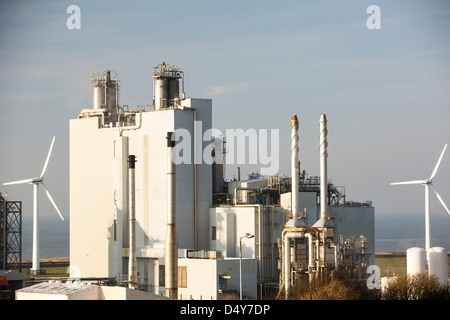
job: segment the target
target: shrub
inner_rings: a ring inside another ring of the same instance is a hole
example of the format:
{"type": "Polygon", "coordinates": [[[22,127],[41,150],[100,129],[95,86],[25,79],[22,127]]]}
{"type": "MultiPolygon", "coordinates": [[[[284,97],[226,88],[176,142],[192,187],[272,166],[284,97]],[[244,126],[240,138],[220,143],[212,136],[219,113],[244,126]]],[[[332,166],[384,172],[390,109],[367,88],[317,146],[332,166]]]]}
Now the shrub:
{"type": "Polygon", "coordinates": [[[399,276],[388,285],[382,292],[382,299],[387,300],[448,300],[450,296],[449,286],[440,284],[435,276],[427,276],[426,272],[422,274],[410,275],[405,274],[399,276]]]}
{"type": "Polygon", "coordinates": [[[339,274],[334,273],[330,274],[323,273],[313,277],[310,282],[308,275],[306,275],[296,281],[296,285],[292,289],[289,295],[290,298],[296,300],[356,300],[379,299],[379,290],[369,290],[365,282],[355,280],[351,280],[339,274]]]}

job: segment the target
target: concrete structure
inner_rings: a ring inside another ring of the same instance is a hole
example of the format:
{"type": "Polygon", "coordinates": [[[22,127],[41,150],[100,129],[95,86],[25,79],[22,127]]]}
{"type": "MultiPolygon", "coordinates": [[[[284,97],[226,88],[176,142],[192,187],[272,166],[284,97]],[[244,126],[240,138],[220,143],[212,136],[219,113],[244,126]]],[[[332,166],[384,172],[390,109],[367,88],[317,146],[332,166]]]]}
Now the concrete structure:
{"type": "Polygon", "coordinates": [[[258,204],[246,204],[248,205],[228,206],[221,206],[210,209],[210,230],[209,245],[210,249],[220,252],[226,258],[239,258],[239,238],[248,233],[256,237],[242,240],[242,257],[256,259],[257,261],[257,273],[258,279],[262,279],[270,281],[277,281],[278,277],[277,262],[278,264],[278,250],[277,241],[281,238],[281,234],[285,221],[284,213],[281,207],[273,205],[265,206],[258,204]]]}
{"type": "Polygon", "coordinates": [[[168,131],[188,133],[193,143],[184,142],[185,149],[176,151],[182,154],[184,162],[176,165],[176,214],[178,241],[178,249],[206,249],[208,244],[209,210],[212,200],[212,172],[211,165],[201,161],[202,152],[208,141],[202,141],[203,134],[212,126],[212,103],[210,99],[190,99],[180,100],[176,107],[127,112],[123,111],[116,122],[106,122],[103,113],[96,110],[83,110],[78,119],[70,120],[70,249],[71,265],[79,269],[81,277],[118,277],[119,281],[127,272],[129,252],[129,237],[128,180],[127,157],[131,154],[136,155],[135,204],[136,215],[135,220],[137,268],[141,286],[150,287],[150,291],[158,293],[161,276],[164,272],[164,263],[167,219],[167,147],[166,136],[168,131]]]}
{"type": "MultiPolygon", "coordinates": [[[[236,299],[239,295],[239,282],[240,278],[239,265],[239,258],[217,259],[187,258],[181,258],[178,260],[179,270],[179,277],[178,298],[182,300],[220,300],[228,297],[236,299]]],[[[257,299],[257,263],[256,259],[242,258],[242,290],[244,299],[257,299]]]]}

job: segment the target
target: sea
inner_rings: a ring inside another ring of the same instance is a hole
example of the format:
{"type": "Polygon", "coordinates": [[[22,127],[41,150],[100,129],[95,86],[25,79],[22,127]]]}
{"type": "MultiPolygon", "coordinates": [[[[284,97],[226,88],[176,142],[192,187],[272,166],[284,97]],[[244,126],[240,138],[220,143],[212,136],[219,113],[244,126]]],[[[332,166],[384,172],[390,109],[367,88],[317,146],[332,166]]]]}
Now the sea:
{"type": "MultiPolygon", "coordinates": [[[[415,247],[425,248],[425,229],[424,225],[425,221],[424,216],[394,216],[384,215],[381,217],[375,217],[375,249],[376,253],[389,252],[405,252],[408,248],[415,247]]],[[[70,220],[67,218],[63,221],[56,217],[40,217],[40,258],[45,259],[69,257],[70,248],[70,243],[69,228],[70,220]]],[[[450,252],[450,216],[442,214],[442,215],[431,217],[430,227],[431,233],[431,247],[439,246],[445,248],[450,252]]],[[[32,260],[32,219],[27,217],[23,217],[22,246],[22,260],[32,260]]]]}

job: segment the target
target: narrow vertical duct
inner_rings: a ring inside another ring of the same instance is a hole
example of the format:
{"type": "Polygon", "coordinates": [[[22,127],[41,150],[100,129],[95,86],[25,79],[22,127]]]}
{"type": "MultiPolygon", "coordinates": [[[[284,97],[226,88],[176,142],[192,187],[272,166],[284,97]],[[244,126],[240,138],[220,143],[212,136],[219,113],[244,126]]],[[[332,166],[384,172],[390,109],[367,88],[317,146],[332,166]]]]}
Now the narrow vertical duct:
{"type": "Polygon", "coordinates": [[[135,155],[129,155],[128,159],[129,167],[129,208],[130,212],[129,225],[129,260],[128,281],[129,279],[128,288],[137,288],[138,283],[137,278],[137,269],[136,246],[135,223],[135,161],[136,163],[135,155]]]}
{"type": "Polygon", "coordinates": [[[167,132],[167,145],[168,165],[167,169],[168,185],[168,208],[166,241],[165,264],[165,292],[167,297],[177,299],[178,278],[178,274],[177,251],[178,251],[176,230],[175,223],[176,214],[175,173],[175,165],[172,158],[172,151],[175,143],[172,139],[173,132],[167,132]]]}

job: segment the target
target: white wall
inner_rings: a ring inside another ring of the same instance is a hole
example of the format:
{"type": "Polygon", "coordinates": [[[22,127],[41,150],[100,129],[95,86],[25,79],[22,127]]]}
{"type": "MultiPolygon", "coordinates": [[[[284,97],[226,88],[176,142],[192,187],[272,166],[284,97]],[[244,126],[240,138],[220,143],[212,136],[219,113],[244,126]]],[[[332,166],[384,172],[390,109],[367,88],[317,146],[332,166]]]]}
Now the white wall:
{"type": "MultiPolygon", "coordinates": [[[[239,259],[237,258],[220,260],[179,258],[178,265],[187,267],[187,288],[178,288],[178,295],[180,299],[211,300],[221,299],[221,295],[218,293],[219,277],[224,275],[231,276],[227,281],[229,286],[239,291],[239,281],[240,277],[239,268],[239,259]]],[[[248,296],[256,298],[257,294],[256,263],[256,259],[242,259],[242,271],[243,293],[248,296]]]]}
{"type": "MultiPolygon", "coordinates": [[[[127,157],[131,154],[136,155],[136,236],[137,258],[161,259],[164,255],[167,215],[167,132],[180,128],[186,128],[193,138],[194,126],[194,112],[187,107],[194,107],[197,111],[197,120],[202,121],[197,130],[201,136],[212,124],[212,103],[210,99],[188,99],[182,102],[186,110],[169,110],[142,112],[142,121],[138,130],[124,130],[120,138],[118,128],[99,128],[97,118],[77,119],[70,120],[70,248],[71,264],[78,267],[81,277],[114,277],[123,270],[123,256],[128,256],[128,170],[127,157]],[[116,240],[114,240],[114,219],[117,220],[116,240]]],[[[179,248],[194,249],[194,166],[192,162],[176,166],[176,225],[179,248]]],[[[210,164],[201,163],[197,165],[197,183],[198,249],[207,249],[209,229],[209,210],[212,200],[212,169],[210,164]]],[[[198,146],[200,151],[210,142],[201,141],[198,146]]],[[[139,115],[136,122],[139,126],[139,115]]]]}
{"type": "Polygon", "coordinates": [[[90,118],[70,120],[70,249],[71,265],[78,267],[82,277],[92,276],[103,277],[109,276],[109,243],[112,239],[113,213],[113,193],[112,189],[113,183],[113,131],[109,129],[98,129],[98,118],[90,118]]]}
{"type": "MultiPolygon", "coordinates": [[[[241,237],[248,233],[256,236],[256,209],[257,205],[242,205],[244,206],[222,207],[210,208],[210,231],[212,226],[216,226],[216,240],[211,240],[211,230],[209,234],[209,245],[211,250],[221,251],[225,257],[239,257],[240,236],[241,237]]],[[[248,239],[242,239],[242,257],[247,258],[256,258],[256,252],[255,237],[248,239]]]]}

